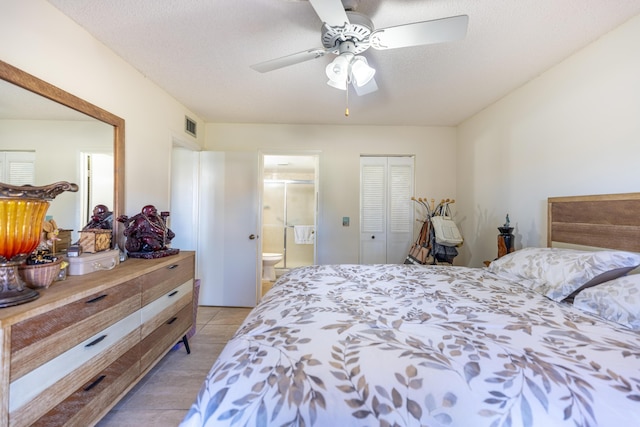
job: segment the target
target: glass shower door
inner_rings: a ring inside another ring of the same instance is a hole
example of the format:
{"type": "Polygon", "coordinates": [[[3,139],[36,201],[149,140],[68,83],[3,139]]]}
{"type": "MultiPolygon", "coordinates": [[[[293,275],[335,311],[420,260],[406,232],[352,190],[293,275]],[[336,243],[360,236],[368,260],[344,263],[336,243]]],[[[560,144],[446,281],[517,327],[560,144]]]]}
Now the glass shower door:
{"type": "MultiPolygon", "coordinates": [[[[274,253],[285,254],[284,242],[285,212],[285,183],[282,181],[265,182],[263,193],[264,206],[263,210],[262,253],[274,253]]],[[[284,268],[284,257],[282,261],[275,265],[276,268],[284,268]]]]}
{"type": "Polygon", "coordinates": [[[303,181],[292,181],[285,184],[285,208],[286,222],[287,226],[285,230],[285,247],[284,268],[294,268],[304,266],[312,265],[314,260],[315,235],[313,235],[313,240],[303,239],[296,239],[296,226],[307,227],[313,227],[315,223],[315,187],[313,182],[303,181]]]}

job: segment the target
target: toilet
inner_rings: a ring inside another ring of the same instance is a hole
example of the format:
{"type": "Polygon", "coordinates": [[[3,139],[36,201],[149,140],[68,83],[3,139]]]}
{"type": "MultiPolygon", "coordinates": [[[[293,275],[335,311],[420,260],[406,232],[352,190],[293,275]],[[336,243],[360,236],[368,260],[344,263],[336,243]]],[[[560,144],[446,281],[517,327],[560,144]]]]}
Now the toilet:
{"type": "Polygon", "coordinates": [[[262,280],[271,281],[276,281],[275,265],[279,263],[283,258],[283,254],[277,253],[262,253],[262,280]]]}

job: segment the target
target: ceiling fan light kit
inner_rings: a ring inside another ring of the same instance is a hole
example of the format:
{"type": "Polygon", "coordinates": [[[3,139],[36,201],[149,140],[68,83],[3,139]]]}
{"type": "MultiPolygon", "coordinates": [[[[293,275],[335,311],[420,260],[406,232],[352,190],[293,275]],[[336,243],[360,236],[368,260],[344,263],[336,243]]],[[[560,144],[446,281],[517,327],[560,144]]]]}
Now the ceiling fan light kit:
{"type": "Polygon", "coordinates": [[[364,56],[356,56],[351,63],[351,74],[355,83],[359,88],[365,85],[375,76],[376,70],[368,65],[368,62],[364,56]]]}
{"type": "Polygon", "coordinates": [[[366,58],[362,56],[354,56],[351,52],[346,52],[339,55],[335,60],[326,66],[326,74],[329,80],[327,83],[331,86],[345,91],[349,82],[361,87],[365,85],[374,77],[376,71],[368,65],[366,58]]]}
{"type": "Polygon", "coordinates": [[[329,79],[327,83],[331,86],[342,90],[346,90],[349,77],[349,71],[350,63],[353,57],[353,54],[346,53],[339,56],[326,66],[326,74],[329,79]]]}
{"type": "Polygon", "coordinates": [[[347,88],[347,81],[345,77],[345,79],[335,78],[330,78],[327,82],[328,85],[337,89],[342,90],[346,90],[347,88]]]}
{"type": "MultiPolygon", "coordinates": [[[[466,36],[469,16],[463,15],[412,23],[379,29],[375,29],[372,21],[367,17],[351,10],[347,11],[341,0],[308,0],[323,23],[321,30],[322,48],[315,48],[252,65],[253,69],[263,73],[321,57],[329,53],[338,55],[325,69],[329,85],[338,89],[347,90],[350,83],[354,86],[356,94],[363,95],[373,92],[378,88],[374,78],[376,70],[369,66],[365,57],[359,54],[370,48],[382,50],[446,42],[462,39],[466,36]]],[[[354,8],[353,2],[346,1],[346,8],[354,8]]]]}

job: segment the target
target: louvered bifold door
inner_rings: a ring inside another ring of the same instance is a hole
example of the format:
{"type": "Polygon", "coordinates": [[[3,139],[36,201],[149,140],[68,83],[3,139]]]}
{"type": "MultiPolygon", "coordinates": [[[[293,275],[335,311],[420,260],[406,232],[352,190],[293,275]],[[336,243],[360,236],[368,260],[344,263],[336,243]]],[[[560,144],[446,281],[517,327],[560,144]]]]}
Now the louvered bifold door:
{"type": "Polygon", "coordinates": [[[403,263],[413,238],[413,208],[411,200],[413,193],[414,171],[414,157],[361,157],[360,222],[360,264],[395,263],[403,263]]]}
{"type": "Polygon", "coordinates": [[[361,157],[360,166],[360,180],[361,184],[360,195],[360,264],[367,264],[386,263],[386,244],[387,204],[387,157],[361,157]]]}
{"type": "Polygon", "coordinates": [[[386,263],[403,264],[413,239],[414,207],[411,200],[414,192],[413,184],[414,180],[414,157],[388,157],[388,205],[386,247],[386,263]]]}
{"type": "Polygon", "coordinates": [[[0,151],[0,182],[18,186],[27,185],[34,185],[35,177],[35,151],[29,151],[22,152],[18,151],[0,151]]]}

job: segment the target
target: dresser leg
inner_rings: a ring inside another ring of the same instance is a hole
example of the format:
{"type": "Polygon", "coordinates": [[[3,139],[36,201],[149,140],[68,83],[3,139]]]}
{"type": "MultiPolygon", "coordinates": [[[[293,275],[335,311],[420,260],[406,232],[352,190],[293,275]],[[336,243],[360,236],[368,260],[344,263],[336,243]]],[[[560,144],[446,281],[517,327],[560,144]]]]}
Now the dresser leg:
{"type": "Polygon", "coordinates": [[[189,354],[191,353],[189,345],[187,336],[185,335],[182,337],[182,341],[185,347],[187,354],[189,354]]]}

